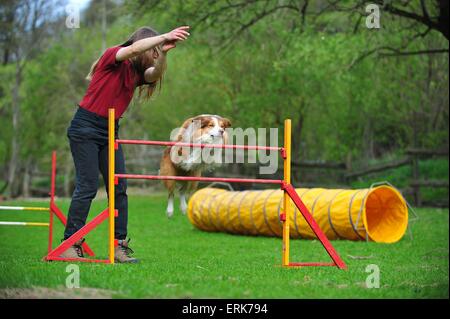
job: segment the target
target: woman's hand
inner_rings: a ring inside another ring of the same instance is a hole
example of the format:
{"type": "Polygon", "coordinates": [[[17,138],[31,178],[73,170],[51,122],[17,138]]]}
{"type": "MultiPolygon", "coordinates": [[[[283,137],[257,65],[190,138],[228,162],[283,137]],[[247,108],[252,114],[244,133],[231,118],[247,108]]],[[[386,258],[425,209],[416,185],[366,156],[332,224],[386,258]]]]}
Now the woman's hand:
{"type": "Polygon", "coordinates": [[[185,41],[190,34],[187,30],[191,27],[187,26],[183,26],[178,28],[177,28],[168,33],[164,34],[163,36],[166,40],[162,45],[162,51],[165,55],[168,51],[176,47],[176,42],[179,41],[185,41]]]}
{"type": "Polygon", "coordinates": [[[187,30],[191,27],[187,26],[181,26],[183,27],[179,27],[163,35],[163,36],[165,40],[165,44],[168,43],[170,43],[169,44],[173,42],[182,41],[186,40],[189,35],[190,35],[188,31],[187,30]]]}
{"type": "Polygon", "coordinates": [[[166,53],[170,50],[176,47],[176,41],[169,41],[165,42],[162,46],[162,52],[165,53],[166,53]]]}

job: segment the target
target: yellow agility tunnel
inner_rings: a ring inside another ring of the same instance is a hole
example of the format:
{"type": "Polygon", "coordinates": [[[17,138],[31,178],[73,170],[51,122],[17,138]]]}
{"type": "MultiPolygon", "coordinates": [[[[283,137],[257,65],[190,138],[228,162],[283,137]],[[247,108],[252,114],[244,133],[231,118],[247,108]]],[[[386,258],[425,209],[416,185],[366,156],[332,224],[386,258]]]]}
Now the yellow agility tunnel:
{"type": "MultiPolygon", "coordinates": [[[[374,188],[351,190],[347,189],[299,188],[296,191],[328,239],[367,240],[382,243],[393,243],[399,241],[406,231],[408,224],[408,210],[406,202],[402,195],[393,187],[383,185],[374,188]]],[[[282,238],[282,223],[279,216],[283,211],[283,190],[231,191],[218,188],[204,188],[194,192],[189,201],[187,214],[190,221],[194,226],[204,231],[219,232],[247,235],[277,236],[282,238]]],[[[298,238],[311,239],[316,238],[303,216],[292,202],[293,207],[290,219],[290,238],[298,238]]]]}

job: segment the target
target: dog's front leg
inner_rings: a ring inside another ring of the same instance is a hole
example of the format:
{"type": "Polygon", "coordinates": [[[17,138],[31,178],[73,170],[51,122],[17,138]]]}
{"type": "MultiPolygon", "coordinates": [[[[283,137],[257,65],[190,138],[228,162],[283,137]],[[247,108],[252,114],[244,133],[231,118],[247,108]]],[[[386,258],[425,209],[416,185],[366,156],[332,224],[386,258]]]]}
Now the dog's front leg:
{"type": "Polygon", "coordinates": [[[180,208],[183,215],[185,215],[187,210],[186,195],[185,191],[184,190],[180,192],[180,208]]]}
{"type": "Polygon", "coordinates": [[[168,219],[169,217],[170,219],[173,215],[174,209],[174,194],[175,193],[171,192],[168,197],[168,203],[166,211],[168,219]]]}

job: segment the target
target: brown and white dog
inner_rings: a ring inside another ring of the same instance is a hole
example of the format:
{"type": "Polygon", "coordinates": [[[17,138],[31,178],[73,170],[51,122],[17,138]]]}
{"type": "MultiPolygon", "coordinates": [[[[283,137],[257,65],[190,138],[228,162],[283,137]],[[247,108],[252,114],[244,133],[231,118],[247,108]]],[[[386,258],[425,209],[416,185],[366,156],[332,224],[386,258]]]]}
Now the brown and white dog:
{"type": "MultiPolygon", "coordinates": [[[[213,144],[227,144],[228,136],[225,129],[231,126],[231,122],[226,118],[216,115],[203,114],[187,119],[179,129],[175,133],[171,141],[186,143],[213,144]]],[[[204,170],[209,169],[217,165],[217,162],[212,162],[210,158],[205,158],[205,153],[202,148],[197,148],[177,146],[170,146],[164,152],[160,164],[160,175],[169,176],[192,176],[199,177],[204,170]]],[[[194,181],[186,181],[164,180],[163,182],[168,191],[168,205],[166,211],[168,218],[172,217],[174,210],[174,194],[177,183],[180,187],[180,209],[184,215],[187,209],[187,199],[198,186],[198,182],[194,181]]],[[[209,148],[208,151],[213,152],[220,149],[209,148]]]]}

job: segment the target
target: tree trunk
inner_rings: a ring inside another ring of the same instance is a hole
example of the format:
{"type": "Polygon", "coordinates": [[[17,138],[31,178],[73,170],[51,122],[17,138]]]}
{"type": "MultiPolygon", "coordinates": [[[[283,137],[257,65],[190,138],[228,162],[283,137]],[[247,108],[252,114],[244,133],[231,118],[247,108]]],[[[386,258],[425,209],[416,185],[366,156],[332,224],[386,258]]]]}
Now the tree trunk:
{"type": "Polygon", "coordinates": [[[11,156],[9,164],[8,179],[8,185],[11,197],[16,197],[15,189],[16,175],[17,169],[19,162],[19,143],[18,136],[19,128],[20,112],[20,108],[19,91],[21,83],[22,71],[19,59],[16,63],[15,84],[13,88],[12,97],[12,126],[13,132],[11,142],[11,156]]]}
{"type": "Polygon", "coordinates": [[[438,28],[439,31],[444,35],[447,40],[449,40],[449,26],[448,22],[449,18],[449,4],[448,0],[438,0],[439,11],[439,15],[437,23],[439,27],[438,28]]]}
{"type": "Polygon", "coordinates": [[[29,158],[28,158],[25,164],[24,171],[24,173],[22,185],[22,192],[23,196],[27,198],[31,196],[30,190],[32,179],[32,173],[33,169],[32,165],[33,161],[29,158]]]}
{"type": "Polygon", "coordinates": [[[102,51],[104,52],[106,49],[107,43],[106,45],[107,19],[107,15],[106,0],[103,0],[102,3],[102,22],[101,26],[102,34],[102,51]]]}
{"type": "Polygon", "coordinates": [[[363,140],[365,152],[364,157],[367,161],[374,158],[374,139],[372,125],[371,120],[372,119],[368,118],[364,126],[363,136],[363,140]]]}
{"type": "Polygon", "coordinates": [[[301,138],[304,121],[304,115],[303,117],[304,111],[300,112],[298,120],[294,123],[294,125],[292,133],[292,154],[294,158],[300,159],[304,157],[304,151],[301,146],[301,138]]]}

